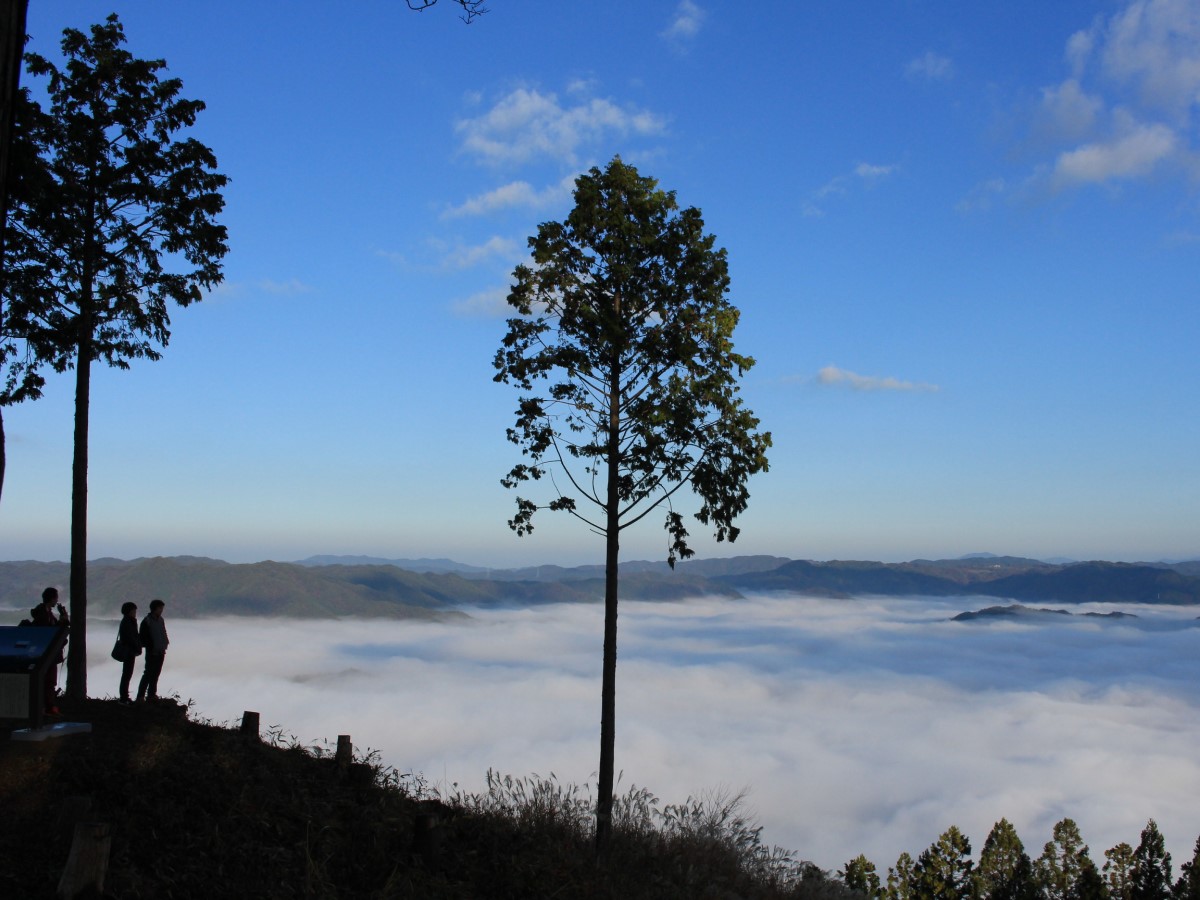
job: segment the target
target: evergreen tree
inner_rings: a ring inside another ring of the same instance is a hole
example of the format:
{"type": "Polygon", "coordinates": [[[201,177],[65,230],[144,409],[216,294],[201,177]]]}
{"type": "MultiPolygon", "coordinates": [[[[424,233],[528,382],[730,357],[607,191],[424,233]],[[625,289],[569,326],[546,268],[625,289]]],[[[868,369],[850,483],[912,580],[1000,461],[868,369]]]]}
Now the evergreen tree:
{"type": "Polygon", "coordinates": [[[1103,867],[1103,874],[1109,900],[1132,900],[1135,855],[1134,848],[1125,841],[1104,852],[1106,860],[1103,867]]]}
{"type": "Polygon", "coordinates": [[[906,852],[902,852],[895,866],[889,868],[887,878],[885,893],[886,900],[914,900],[915,894],[914,873],[914,863],[910,855],[906,852]]]}
{"type": "Polygon", "coordinates": [[[951,826],[937,841],[919,855],[915,870],[915,900],[967,900],[971,893],[972,885],[972,872],[971,849],[969,839],[955,826],[951,826]]]}
{"type": "Polygon", "coordinates": [[[1083,861],[1079,877],[1076,883],[1073,894],[1073,900],[1108,900],[1107,890],[1102,875],[1090,858],[1083,861]]]}
{"type": "Polygon", "coordinates": [[[1077,824],[1069,818],[1064,818],[1054,826],[1052,840],[1045,844],[1042,854],[1035,863],[1035,881],[1045,900],[1087,900],[1095,895],[1098,883],[1102,893],[1103,883],[1097,870],[1089,855],[1089,848],[1083,843],[1077,824]]]}
{"type": "Polygon", "coordinates": [[[1151,819],[1141,833],[1141,839],[1134,855],[1131,900],[1170,900],[1172,892],[1172,866],[1170,854],[1166,852],[1164,839],[1155,821],[1151,819]]]}
{"type": "Polygon", "coordinates": [[[972,882],[972,897],[976,900],[1035,900],[1037,893],[1033,875],[1033,865],[1013,825],[1003,818],[993,828],[986,839],[972,882]]]}
{"type": "Polygon", "coordinates": [[[884,893],[881,883],[874,864],[861,854],[850,861],[846,863],[839,875],[844,884],[849,888],[860,893],[873,900],[880,900],[884,893]]]}

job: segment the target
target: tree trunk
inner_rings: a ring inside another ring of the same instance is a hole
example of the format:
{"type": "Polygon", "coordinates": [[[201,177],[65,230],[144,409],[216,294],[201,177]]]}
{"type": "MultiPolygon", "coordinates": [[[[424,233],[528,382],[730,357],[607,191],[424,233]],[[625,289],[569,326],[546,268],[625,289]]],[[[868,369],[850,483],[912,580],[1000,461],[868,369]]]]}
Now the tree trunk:
{"type": "Polygon", "coordinates": [[[68,660],[67,696],[76,702],[87,698],[86,627],[87,621],[86,570],[88,438],[89,426],[91,339],[85,336],[80,342],[76,366],[76,382],[71,524],[70,575],[70,612],[71,624],[68,660]]]}
{"type": "MultiPolygon", "coordinates": [[[[3,417],[3,408],[0,406],[0,495],[2,495],[3,486],[6,469],[6,446],[3,417]]],[[[0,299],[1,304],[3,299],[0,299]]]]}
{"type": "Polygon", "coordinates": [[[597,851],[603,855],[611,832],[615,763],[615,687],[617,652],[618,579],[619,565],[619,527],[615,520],[615,505],[610,507],[606,544],[605,606],[602,678],[601,750],[598,781],[597,816],[597,851]]]}
{"type": "MultiPolygon", "coordinates": [[[[611,834],[615,761],[615,684],[617,653],[617,617],[618,611],[620,514],[619,479],[620,445],[619,440],[620,410],[620,383],[619,346],[610,367],[608,404],[609,408],[607,467],[606,520],[605,613],[602,673],[601,751],[598,778],[596,845],[598,857],[603,857],[611,834]]],[[[619,298],[616,302],[619,312],[619,298]]]]}

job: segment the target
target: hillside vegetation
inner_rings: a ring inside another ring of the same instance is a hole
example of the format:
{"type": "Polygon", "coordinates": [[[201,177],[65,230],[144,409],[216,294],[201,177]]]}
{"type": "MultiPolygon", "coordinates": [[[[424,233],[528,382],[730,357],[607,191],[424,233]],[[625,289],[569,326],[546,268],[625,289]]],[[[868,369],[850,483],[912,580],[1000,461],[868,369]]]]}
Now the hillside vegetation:
{"type": "Polygon", "coordinates": [[[274,727],[263,741],[243,738],[236,729],[191,719],[175,702],[130,708],[92,699],[80,708],[63,710],[71,720],[92,722],[93,732],[34,743],[10,742],[7,728],[0,731],[0,895],[7,898],[51,897],[66,864],[76,822],[99,821],[112,826],[106,896],[126,898],[551,898],[796,898],[845,900],[849,890],[812,865],[761,843],[758,828],[740,815],[736,796],[663,807],[647,791],[631,790],[618,804],[617,825],[606,860],[595,860],[590,797],[549,777],[516,779],[490,775],[486,793],[435,797],[419,777],[381,767],[371,754],[341,766],[326,747],[303,747],[274,727]]]}

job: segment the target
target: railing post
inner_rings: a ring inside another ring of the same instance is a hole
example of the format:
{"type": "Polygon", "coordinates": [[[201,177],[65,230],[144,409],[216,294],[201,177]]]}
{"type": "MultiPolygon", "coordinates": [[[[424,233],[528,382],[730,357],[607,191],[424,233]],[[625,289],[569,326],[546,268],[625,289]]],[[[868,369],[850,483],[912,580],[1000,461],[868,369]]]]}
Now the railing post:
{"type": "Polygon", "coordinates": [[[57,897],[61,900],[72,900],[84,896],[102,896],[109,862],[112,829],[108,823],[82,822],[76,825],[72,844],[66,866],[57,888],[57,897]]]}
{"type": "Polygon", "coordinates": [[[259,740],[259,734],[260,716],[258,712],[250,711],[244,711],[240,729],[240,733],[245,739],[255,741],[259,740]]]}

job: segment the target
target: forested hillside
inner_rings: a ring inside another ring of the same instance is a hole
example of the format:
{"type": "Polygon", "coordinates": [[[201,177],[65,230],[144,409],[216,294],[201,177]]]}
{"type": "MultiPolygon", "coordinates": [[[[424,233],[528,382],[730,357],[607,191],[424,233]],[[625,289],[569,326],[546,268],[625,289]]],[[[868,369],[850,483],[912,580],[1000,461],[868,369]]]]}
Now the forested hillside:
{"type": "MultiPolygon", "coordinates": [[[[89,607],[98,614],[115,616],[122,602],[160,597],[171,603],[172,616],[193,617],[228,615],[291,616],[311,618],[346,616],[425,618],[458,614],[463,607],[597,602],[603,598],[603,568],[598,566],[449,571],[450,560],[410,561],[419,567],[432,565],[440,571],[417,571],[392,564],[325,564],[273,562],[234,564],[198,557],[158,557],[124,561],[104,558],[89,563],[89,607]]],[[[865,595],[914,596],[986,596],[1022,602],[1154,604],[1200,604],[1200,578],[1163,565],[1093,562],[1057,565],[1008,556],[889,564],[869,561],[818,562],[758,556],[680,562],[673,571],[663,562],[633,561],[621,565],[622,597],[627,600],[676,601],[698,596],[721,596],[733,599],[756,593],[784,592],[846,598],[865,595]]],[[[57,585],[64,592],[69,578],[66,562],[0,562],[0,608],[21,611],[31,607],[46,585],[57,585]]]]}

